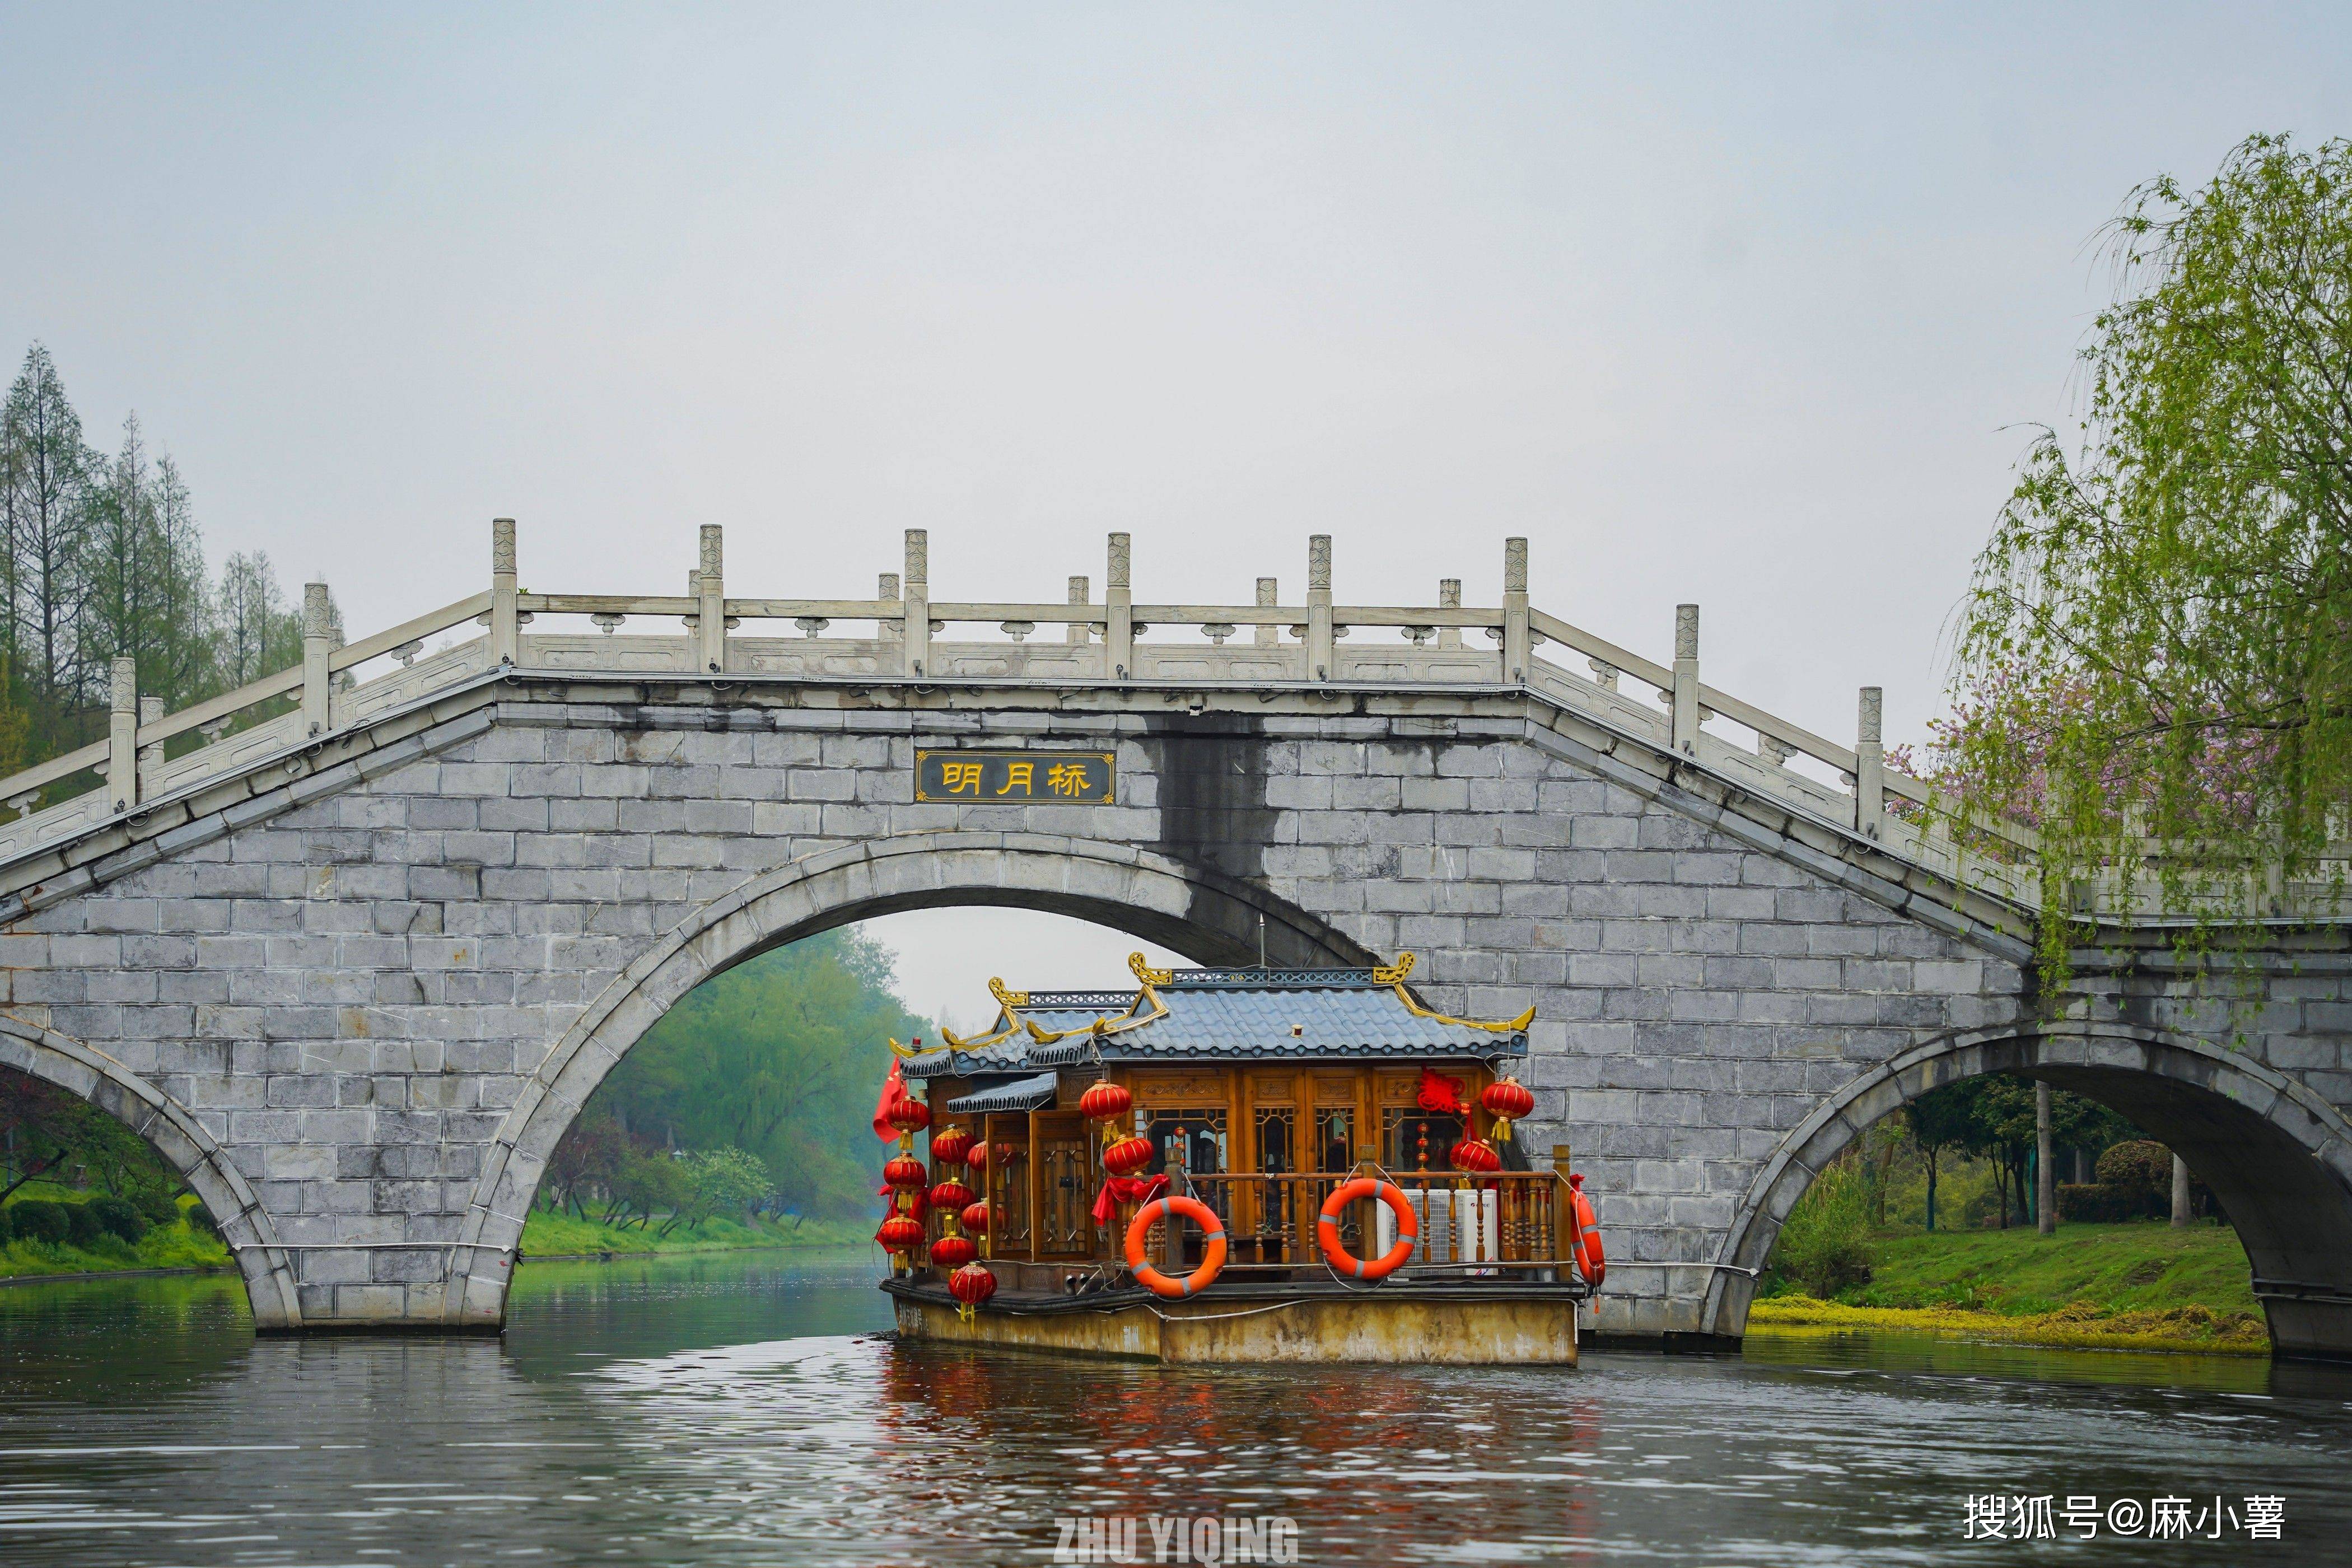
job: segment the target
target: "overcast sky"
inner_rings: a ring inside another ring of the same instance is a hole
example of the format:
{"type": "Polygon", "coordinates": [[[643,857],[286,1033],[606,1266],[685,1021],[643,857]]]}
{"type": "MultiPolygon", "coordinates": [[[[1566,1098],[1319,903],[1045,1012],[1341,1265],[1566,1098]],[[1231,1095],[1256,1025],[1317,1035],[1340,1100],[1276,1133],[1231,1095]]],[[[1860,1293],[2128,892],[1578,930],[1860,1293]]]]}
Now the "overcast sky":
{"type": "MultiPolygon", "coordinates": [[[[1101,574],[1105,531],[1133,531],[1139,598],[1246,602],[1255,574],[1302,586],[1307,534],[1333,533],[1341,602],[1429,601],[1441,575],[1492,604],[1505,534],[1529,534],[1538,605],[1658,658],[1668,653],[1674,604],[1700,602],[1708,680],[1835,738],[1852,735],[1856,686],[1885,686],[1889,740],[1915,738],[1939,701],[1942,631],[2032,423],[2067,420],[2073,355],[2106,285],[2087,243],[2134,184],[2163,170],[2200,178],[2249,131],[2326,137],[2352,126],[2352,10],[2338,6],[1318,7],[0,6],[0,355],[45,341],[101,445],[131,408],[187,475],[213,553],[266,548],[289,582],[323,574],[359,636],[486,586],[488,517],[520,518],[524,583],[537,591],[680,590],[700,522],[724,522],[734,593],[866,595],[911,525],[929,528],[935,595],[1059,599],[1067,574],[1101,574]]],[[[930,1006],[998,971],[1089,982],[1134,943],[984,911],[898,921],[910,1002],[930,1006]]]]}

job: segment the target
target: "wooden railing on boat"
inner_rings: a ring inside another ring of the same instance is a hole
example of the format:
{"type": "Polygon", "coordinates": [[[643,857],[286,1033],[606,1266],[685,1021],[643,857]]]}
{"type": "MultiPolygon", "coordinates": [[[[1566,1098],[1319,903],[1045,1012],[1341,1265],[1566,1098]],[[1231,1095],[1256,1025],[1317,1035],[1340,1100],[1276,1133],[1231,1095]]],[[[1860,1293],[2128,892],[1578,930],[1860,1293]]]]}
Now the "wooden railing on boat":
{"type": "MultiPolygon", "coordinates": [[[[1419,1237],[1407,1268],[1416,1270],[1458,1268],[1464,1272],[1568,1269],[1571,1255],[1572,1207],[1565,1177],[1553,1172],[1500,1172],[1471,1178],[1437,1172],[1389,1173],[1366,1170],[1398,1185],[1415,1214],[1419,1237]]],[[[1228,1235],[1226,1273],[1244,1276],[1322,1266],[1316,1228],[1322,1205],[1356,1173],[1219,1173],[1175,1175],[1175,1191],[1189,1190],[1218,1215],[1228,1235]]],[[[1375,1258],[1395,1239],[1379,1201],[1362,1198],[1347,1205],[1339,1226],[1343,1244],[1358,1258],[1375,1258]]],[[[1198,1261],[1198,1233],[1187,1225],[1174,1242],[1157,1226],[1148,1246],[1169,1267],[1198,1261]]],[[[1113,1244],[1122,1245],[1129,1208],[1125,1208],[1113,1244]]]]}

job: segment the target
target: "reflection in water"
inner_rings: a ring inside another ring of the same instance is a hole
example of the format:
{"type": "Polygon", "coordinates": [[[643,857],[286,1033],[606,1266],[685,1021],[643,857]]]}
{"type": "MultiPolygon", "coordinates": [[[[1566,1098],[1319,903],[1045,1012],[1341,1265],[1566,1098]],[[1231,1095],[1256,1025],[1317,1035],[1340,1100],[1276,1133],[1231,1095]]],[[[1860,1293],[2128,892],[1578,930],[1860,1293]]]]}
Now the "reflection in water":
{"type": "MultiPolygon", "coordinates": [[[[1578,1372],[1439,1369],[1183,1370],[891,1342],[866,1255],[532,1265],[520,1274],[507,1340],[251,1339],[234,1280],[148,1280],[0,1291],[0,1559],[12,1563],[628,1561],[670,1563],[1051,1562],[1059,1515],[1287,1514],[1300,1521],[1304,1561],[1776,1563],[2024,1561],[2016,1546],[1965,1543],[1963,1499],[1970,1492],[2287,1497],[2287,1549],[2315,1562],[2352,1533],[2352,1509],[2337,1494],[2352,1448],[2352,1376],[2249,1361],[2056,1352],[1852,1336],[1758,1336],[1741,1360],[1592,1354],[1578,1372]]],[[[2230,1561],[2244,1543],[2164,1543],[2165,1561],[2230,1561]]]]}

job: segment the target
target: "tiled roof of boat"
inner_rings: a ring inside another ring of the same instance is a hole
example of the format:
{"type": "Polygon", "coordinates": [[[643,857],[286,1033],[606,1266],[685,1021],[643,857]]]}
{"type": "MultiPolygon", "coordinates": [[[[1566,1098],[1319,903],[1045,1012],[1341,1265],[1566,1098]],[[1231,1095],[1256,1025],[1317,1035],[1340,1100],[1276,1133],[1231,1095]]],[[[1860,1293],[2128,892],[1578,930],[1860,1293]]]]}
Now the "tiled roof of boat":
{"type": "Polygon", "coordinates": [[[1055,1096],[1056,1074],[1052,1070],[948,1100],[945,1110],[953,1114],[1027,1111],[1051,1103],[1055,1096]]]}
{"type": "Polygon", "coordinates": [[[1525,1031],[1498,1031],[1412,1012],[1391,985],[1374,984],[1365,971],[1288,972],[1270,985],[1229,977],[1255,972],[1205,971],[1199,979],[1181,970],[1157,990],[1168,1016],[1100,1040],[1104,1060],[1138,1060],[1158,1057],[1482,1058],[1525,1053],[1525,1031]]]}
{"type": "Polygon", "coordinates": [[[1525,1029],[1482,1027],[1476,1023],[1431,1016],[1408,1005],[1392,976],[1378,977],[1369,969],[1296,970],[1176,970],[1153,984],[1156,1009],[1139,993],[1115,991],[1028,993],[983,1036],[997,1042],[979,1049],[947,1051],[907,1062],[909,1078],[972,1077],[1077,1065],[1097,1058],[1106,1061],[1276,1058],[1362,1059],[1366,1058],[1482,1059],[1526,1053],[1525,1029]],[[1040,1042],[1024,1025],[1064,1038],[1040,1042]],[[1115,1026],[1097,1035],[1092,1029],[1098,1019],[1115,1026]]]}

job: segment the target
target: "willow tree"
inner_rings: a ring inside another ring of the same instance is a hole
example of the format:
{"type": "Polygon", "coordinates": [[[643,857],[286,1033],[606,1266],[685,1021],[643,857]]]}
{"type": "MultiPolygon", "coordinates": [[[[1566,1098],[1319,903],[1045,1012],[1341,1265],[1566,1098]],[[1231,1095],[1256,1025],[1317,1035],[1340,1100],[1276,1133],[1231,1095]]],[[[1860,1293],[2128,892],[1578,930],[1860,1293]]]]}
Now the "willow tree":
{"type": "Polygon", "coordinates": [[[2073,440],[2046,430],[2032,446],[1977,570],[1958,623],[1956,718],[1942,730],[1942,776],[1959,782],[1960,813],[1999,812],[2033,824],[2044,847],[2043,963],[2061,966],[2078,932],[2071,889],[2101,867],[2158,889],[2161,906],[2203,930],[2278,911],[2284,881],[2315,881],[2340,902],[2342,859],[2329,857],[2352,802],[2352,142],[2336,139],[2306,152],[2283,137],[2255,136],[2237,147],[2201,189],[2162,176],[2133,191],[2105,234],[2117,287],[2082,348],[2084,412],[2073,440]]]}

